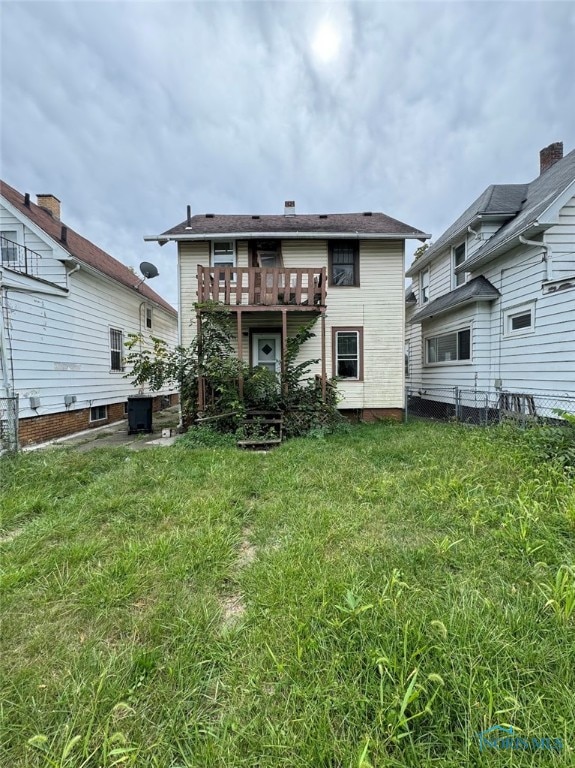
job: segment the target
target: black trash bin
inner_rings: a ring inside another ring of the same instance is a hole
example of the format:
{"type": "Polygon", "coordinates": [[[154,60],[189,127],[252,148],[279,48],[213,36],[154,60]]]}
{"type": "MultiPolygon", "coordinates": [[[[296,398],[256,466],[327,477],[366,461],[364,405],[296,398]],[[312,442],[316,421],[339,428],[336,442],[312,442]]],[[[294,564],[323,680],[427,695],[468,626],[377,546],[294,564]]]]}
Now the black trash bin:
{"type": "Polygon", "coordinates": [[[142,432],[149,433],[153,432],[152,423],[153,397],[146,395],[135,395],[128,397],[128,434],[134,434],[142,432]]]}

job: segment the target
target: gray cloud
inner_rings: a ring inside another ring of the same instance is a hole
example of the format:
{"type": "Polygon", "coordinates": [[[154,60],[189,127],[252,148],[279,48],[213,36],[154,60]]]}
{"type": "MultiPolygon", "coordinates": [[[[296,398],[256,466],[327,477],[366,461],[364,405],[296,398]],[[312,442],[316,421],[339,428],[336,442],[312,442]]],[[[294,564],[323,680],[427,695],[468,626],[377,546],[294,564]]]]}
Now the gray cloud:
{"type": "Polygon", "coordinates": [[[575,11],[571,3],[382,3],[4,2],[2,32],[2,176],[22,191],[51,191],[62,199],[66,221],[127,264],[137,265],[143,258],[156,261],[162,273],[153,286],[176,304],[175,251],[143,243],[142,235],[158,233],[183,219],[188,202],[196,212],[278,212],[286,198],[295,198],[300,211],[380,210],[437,235],[490,183],[527,181],[537,174],[537,149],[562,138],[568,150],[575,146],[575,11]],[[339,39],[339,54],[329,61],[330,34],[339,39]],[[319,45],[317,31],[328,29],[319,45]]]}

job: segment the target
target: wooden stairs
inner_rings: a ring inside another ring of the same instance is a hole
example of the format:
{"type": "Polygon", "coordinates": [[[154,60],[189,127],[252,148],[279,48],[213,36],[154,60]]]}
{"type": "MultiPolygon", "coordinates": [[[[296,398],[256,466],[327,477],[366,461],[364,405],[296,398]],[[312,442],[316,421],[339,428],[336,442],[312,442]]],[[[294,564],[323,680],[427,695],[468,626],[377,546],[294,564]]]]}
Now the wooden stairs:
{"type": "Polygon", "coordinates": [[[275,411],[254,411],[247,412],[242,425],[245,437],[237,442],[237,447],[247,450],[255,450],[266,451],[280,444],[283,438],[283,417],[281,412],[275,411]]]}

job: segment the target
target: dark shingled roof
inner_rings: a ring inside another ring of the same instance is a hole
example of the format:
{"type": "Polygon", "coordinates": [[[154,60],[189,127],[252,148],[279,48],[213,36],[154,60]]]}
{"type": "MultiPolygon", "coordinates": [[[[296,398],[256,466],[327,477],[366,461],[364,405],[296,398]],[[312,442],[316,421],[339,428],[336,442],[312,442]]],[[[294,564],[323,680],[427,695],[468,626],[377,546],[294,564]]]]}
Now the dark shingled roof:
{"type": "Polygon", "coordinates": [[[508,241],[512,241],[527,230],[531,224],[539,219],[558,196],[566,190],[568,186],[575,181],[575,150],[571,150],[563,159],[558,161],[528,185],[525,199],[520,212],[512,219],[506,223],[477,251],[462,265],[462,270],[467,270],[476,264],[484,262],[486,257],[508,241]]]}
{"type": "Polygon", "coordinates": [[[575,149],[566,155],[528,184],[520,185],[492,185],[444,232],[406,272],[407,276],[412,276],[428,264],[457,237],[462,237],[467,229],[478,216],[483,215],[501,216],[502,222],[498,231],[474,252],[472,256],[454,271],[465,272],[488,261],[497,252],[517,244],[519,235],[524,234],[528,229],[575,180],[575,149]]]}
{"type": "Polygon", "coordinates": [[[177,315],[176,310],[167,302],[147,285],[143,283],[136,287],[140,279],[130,269],[94,244],[54,217],[46,210],[31,202],[27,207],[24,202],[24,196],[5,182],[0,181],[0,193],[7,201],[39,227],[73,257],[80,262],[96,269],[126,287],[132,289],[136,293],[154,302],[173,315],[177,315]],[[61,242],[62,226],[67,226],[67,243],[61,242]]]}
{"type": "Polygon", "coordinates": [[[192,216],[189,226],[187,220],[163,233],[164,236],[189,235],[221,236],[244,233],[248,235],[252,233],[271,235],[283,233],[297,235],[317,233],[334,234],[339,233],[396,235],[400,237],[412,237],[424,239],[429,236],[413,227],[381,213],[376,212],[358,213],[275,215],[251,215],[205,214],[192,216]]]}
{"type": "Polygon", "coordinates": [[[450,311],[463,305],[479,301],[494,301],[501,293],[483,276],[479,276],[448,293],[441,296],[427,304],[418,312],[413,317],[411,322],[419,322],[430,317],[435,316],[450,311]]]}
{"type": "Polygon", "coordinates": [[[408,276],[425,266],[457,236],[463,237],[471,223],[475,220],[478,215],[500,215],[511,219],[520,209],[527,193],[528,185],[524,184],[514,185],[492,185],[487,188],[445,232],[426,250],[422,256],[413,263],[407,272],[408,276]]]}

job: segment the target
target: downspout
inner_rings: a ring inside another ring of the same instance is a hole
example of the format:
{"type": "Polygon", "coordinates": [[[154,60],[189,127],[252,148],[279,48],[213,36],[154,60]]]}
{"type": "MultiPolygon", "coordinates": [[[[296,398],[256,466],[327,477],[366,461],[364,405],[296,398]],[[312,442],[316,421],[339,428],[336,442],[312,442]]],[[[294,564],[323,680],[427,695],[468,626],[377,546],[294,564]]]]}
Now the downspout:
{"type": "Polygon", "coordinates": [[[551,246],[545,243],[544,240],[540,241],[535,241],[527,239],[520,234],[519,240],[522,244],[532,246],[543,248],[545,252],[543,259],[546,263],[546,271],[547,281],[552,281],[553,277],[552,253],[551,246]]]}
{"type": "Polygon", "coordinates": [[[467,227],[467,232],[473,235],[475,240],[482,240],[482,238],[481,233],[475,230],[470,226],[467,227]]]}

